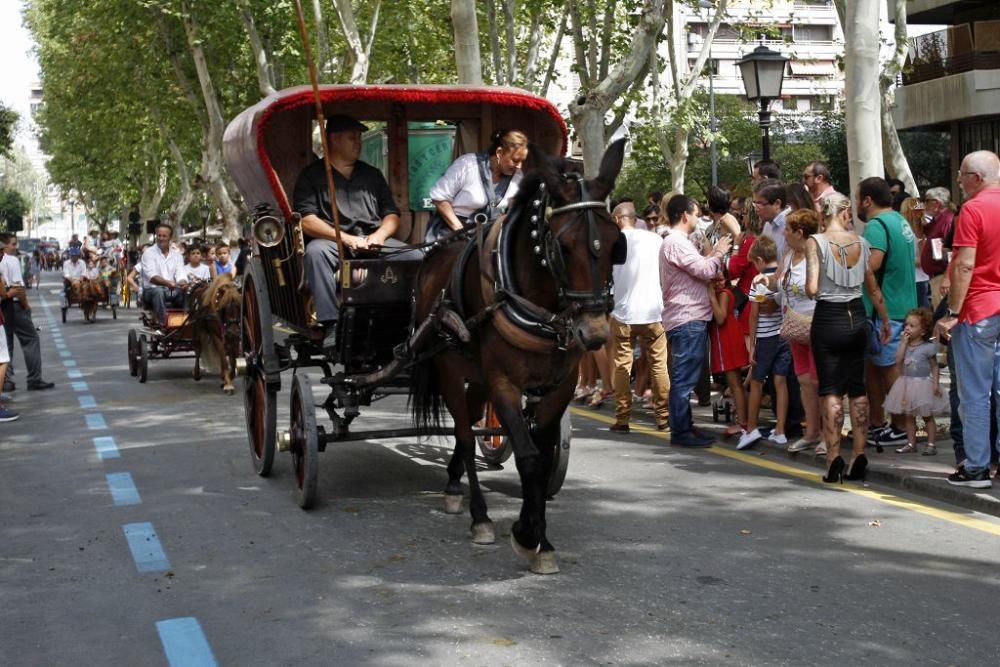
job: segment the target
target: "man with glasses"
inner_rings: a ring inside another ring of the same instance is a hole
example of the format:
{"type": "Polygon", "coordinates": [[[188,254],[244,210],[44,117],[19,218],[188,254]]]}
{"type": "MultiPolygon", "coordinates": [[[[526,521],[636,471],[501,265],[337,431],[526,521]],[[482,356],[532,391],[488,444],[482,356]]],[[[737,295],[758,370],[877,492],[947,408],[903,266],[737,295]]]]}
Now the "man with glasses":
{"type": "MultiPolygon", "coordinates": [[[[956,224],[953,245],[955,253],[951,263],[951,285],[948,314],[938,323],[938,334],[950,337],[954,357],[966,460],[948,479],[949,484],[974,488],[990,488],[990,396],[1000,397],[1000,236],[997,232],[1000,219],[1000,158],[990,151],[976,151],[965,157],[958,175],[959,185],[969,198],[963,206],[956,224]]],[[[1000,436],[991,444],[1000,451],[1000,436]]],[[[1000,421],[1000,406],[993,415],[1000,421]]]]}
{"type": "Polygon", "coordinates": [[[784,233],[785,219],[790,210],[785,201],[786,196],[784,185],[776,179],[768,179],[756,184],[753,193],[753,204],[759,218],[764,224],[762,234],[773,239],[778,249],[777,256],[780,260],[784,255],[786,242],[784,233]]]}
{"type": "Polygon", "coordinates": [[[815,161],[808,164],[803,171],[802,178],[803,185],[808,189],[814,200],[816,211],[822,214],[822,201],[827,197],[837,192],[831,182],[831,175],[827,165],[821,162],[815,161]]]}

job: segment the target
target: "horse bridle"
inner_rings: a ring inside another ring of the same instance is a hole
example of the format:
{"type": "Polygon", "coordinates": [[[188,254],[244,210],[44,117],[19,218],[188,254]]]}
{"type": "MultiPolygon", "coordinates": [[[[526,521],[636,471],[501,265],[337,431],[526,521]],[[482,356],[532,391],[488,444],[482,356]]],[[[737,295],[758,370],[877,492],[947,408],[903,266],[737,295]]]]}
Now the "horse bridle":
{"type": "Polygon", "coordinates": [[[544,183],[539,186],[541,196],[532,202],[534,212],[529,219],[532,224],[531,238],[538,243],[534,247],[535,254],[541,256],[540,265],[547,268],[557,286],[561,309],[574,313],[608,313],[612,300],[609,281],[602,281],[597,267],[603,247],[598,232],[599,217],[594,213],[596,209],[607,210],[605,202],[590,199],[589,192],[584,177],[576,172],[562,175],[567,179],[576,179],[579,188],[580,201],[549,210],[547,206],[549,197],[544,183]],[[549,222],[550,217],[574,211],[584,211],[587,230],[587,245],[592,281],[591,290],[572,290],[567,287],[567,270],[559,239],[571,225],[564,226],[555,234],[549,222]]]}

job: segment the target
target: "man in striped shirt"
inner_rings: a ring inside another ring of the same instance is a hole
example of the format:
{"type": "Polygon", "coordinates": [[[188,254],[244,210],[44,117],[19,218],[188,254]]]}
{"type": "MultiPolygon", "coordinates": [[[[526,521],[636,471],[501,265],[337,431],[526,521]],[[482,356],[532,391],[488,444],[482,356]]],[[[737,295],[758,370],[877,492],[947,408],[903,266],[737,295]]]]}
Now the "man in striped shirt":
{"type": "Polygon", "coordinates": [[[669,395],[671,442],[674,446],[697,447],[710,446],[714,438],[696,432],[693,428],[689,396],[698,381],[707,351],[707,325],[713,314],[708,292],[710,280],[722,269],[722,259],[731,247],[732,239],[728,234],[719,239],[708,256],[702,256],[687,237],[698,227],[699,211],[696,201],[684,195],[675,195],[668,203],[666,214],[670,230],[661,247],[660,262],[660,278],[663,294],[663,324],[670,346],[669,374],[671,383],[669,395]]]}

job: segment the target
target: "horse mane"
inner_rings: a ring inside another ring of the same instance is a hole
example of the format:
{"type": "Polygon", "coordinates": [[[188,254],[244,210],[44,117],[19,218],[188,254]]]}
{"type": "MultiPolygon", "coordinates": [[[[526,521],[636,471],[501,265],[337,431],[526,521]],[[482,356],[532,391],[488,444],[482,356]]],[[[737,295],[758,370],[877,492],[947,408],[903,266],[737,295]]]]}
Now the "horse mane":
{"type": "Polygon", "coordinates": [[[226,273],[217,276],[204,291],[200,300],[203,307],[211,311],[219,312],[224,310],[235,302],[239,302],[241,297],[239,288],[233,282],[232,274],[226,273]]]}

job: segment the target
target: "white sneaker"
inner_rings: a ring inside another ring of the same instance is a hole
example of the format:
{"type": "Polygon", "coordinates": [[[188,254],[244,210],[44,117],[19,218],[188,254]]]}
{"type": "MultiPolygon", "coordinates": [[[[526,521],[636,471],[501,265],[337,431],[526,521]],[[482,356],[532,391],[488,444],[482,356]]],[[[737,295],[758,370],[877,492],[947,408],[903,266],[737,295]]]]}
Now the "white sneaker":
{"type": "Polygon", "coordinates": [[[743,433],[740,438],[736,448],[738,450],[742,450],[748,448],[758,440],[762,438],[762,434],[760,433],[759,428],[756,428],[752,431],[743,433]]]}
{"type": "Polygon", "coordinates": [[[827,444],[822,441],[815,446],[814,454],[818,456],[823,455],[824,457],[827,453],[827,444]]]}
{"type": "Polygon", "coordinates": [[[815,440],[809,440],[803,437],[788,446],[786,451],[790,453],[796,453],[804,451],[810,448],[818,442],[815,440]]]}
{"type": "Polygon", "coordinates": [[[767,439],[769,442],[780,445],[786,445],[788,441],[786,436],[783,434],[779,434],[772,432],[767,439]]]}

